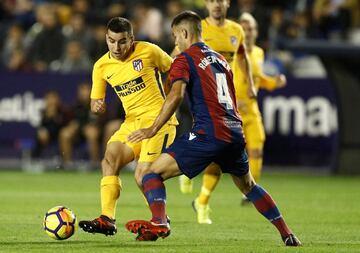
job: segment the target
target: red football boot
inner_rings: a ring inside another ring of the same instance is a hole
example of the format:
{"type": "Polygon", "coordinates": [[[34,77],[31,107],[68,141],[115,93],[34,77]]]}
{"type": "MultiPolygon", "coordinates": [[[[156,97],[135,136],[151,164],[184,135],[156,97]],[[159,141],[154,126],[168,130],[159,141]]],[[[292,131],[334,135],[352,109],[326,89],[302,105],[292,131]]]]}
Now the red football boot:
{"type": "Polygon", "coordinates": [[[138,235],[135,240],[142,241],[156,241],[159,237],[164,238],[165,238],[170,235],[170,227],[169,223],[165,224],[159,224],[151,221],[139,220],[131,220],[126,223],[125,227],[131,232],[138,235]]]}

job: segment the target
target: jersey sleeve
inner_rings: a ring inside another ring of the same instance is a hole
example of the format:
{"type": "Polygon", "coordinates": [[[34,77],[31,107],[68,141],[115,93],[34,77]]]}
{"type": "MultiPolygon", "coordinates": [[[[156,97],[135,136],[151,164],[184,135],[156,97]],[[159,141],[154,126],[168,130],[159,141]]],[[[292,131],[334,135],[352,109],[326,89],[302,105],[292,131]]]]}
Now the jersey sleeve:
{"type": "Polygon", "coordinates": [[[106,82],[103,78],[102,72],[102,68],[96,63],[95,63],[92,74],[92,83],[91,96],[90,94],[91,99],[102,99],[105,97],[106,89],[106,82]]]}
{"type": "Polygon", "coordinates": [[[172,84],[178,80],[182,80],[187,83],[189,82],[190,75],[190,71],[189,66],[186,59],[184,55],[181,54],[177,56],[171,66],[170,71],[169,77],[171,85],[172,84]]]}
{"type": "Polygon", "coordinates": [[[264,75],[266,74],[262,74],[258,77],[259,79],[259,86],[261,89],[265,89],[271,91],[275,90],[277,87],[276,81],[275,78],[268,76],[264,75]]]}
{"type": "Polygon", "coordinates": [[[173,60],[168,54],[159,47],[155,45],[153,50],[155,65],[159,70],[159,71],[163,73],[169,71],[171,65],[173,60]]]}

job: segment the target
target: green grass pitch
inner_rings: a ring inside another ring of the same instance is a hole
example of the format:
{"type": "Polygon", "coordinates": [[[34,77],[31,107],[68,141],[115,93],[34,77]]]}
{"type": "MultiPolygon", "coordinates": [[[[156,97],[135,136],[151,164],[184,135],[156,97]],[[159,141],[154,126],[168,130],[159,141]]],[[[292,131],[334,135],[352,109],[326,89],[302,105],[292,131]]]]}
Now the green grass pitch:
{"type": "Polygon", "coordinates": [[[125,230],[124,224],[131,219],[149,219],[150,213],[134,181],[132,172],[122,173],[123,189],[117,208],[118,233],[113,237],[88,234],[78,229],[73,237],[64,241],[56,241],[48,237],[42,229],[42,217],[48,209],[57,205],[65,205],[74,211],[79,219],[93,218],[99,215],[99,185],[100,173],[88,173],[52,172],[41,174],[31,174],[19,172],[0,172],[0,252],[140,252],[287,252],[360,252],[360,177],[336,177],[290,174],[265,174],[261,183],[273,196],[287,221],[304,245],[300,248],[288,248],[284,247],[276,230],[252,206],[240,207],[240,195],[227,174],[223,177],[211,199],[213,225],[198,225],[190,204],[200,187],[200,176],[195,181],[194,193],[190,195],[183,195],[179,192],[177,178],[167,181],[168,213],[172,220],[172,234],[167,238],[152,242],[135,242],[134,235],[125,230]]]}

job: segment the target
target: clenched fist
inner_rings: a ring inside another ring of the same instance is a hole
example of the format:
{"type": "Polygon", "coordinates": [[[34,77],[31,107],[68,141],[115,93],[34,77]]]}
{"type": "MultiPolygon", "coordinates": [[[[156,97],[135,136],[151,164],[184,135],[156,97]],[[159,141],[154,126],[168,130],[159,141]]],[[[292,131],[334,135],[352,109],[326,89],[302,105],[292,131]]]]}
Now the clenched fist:
{"type": "Polygon", "coordinates": [[[106,110],[106,105],[104,99],[92,99],[91,102],[91,111],[96,114],[101,114],[105,112],[106,110]]]}

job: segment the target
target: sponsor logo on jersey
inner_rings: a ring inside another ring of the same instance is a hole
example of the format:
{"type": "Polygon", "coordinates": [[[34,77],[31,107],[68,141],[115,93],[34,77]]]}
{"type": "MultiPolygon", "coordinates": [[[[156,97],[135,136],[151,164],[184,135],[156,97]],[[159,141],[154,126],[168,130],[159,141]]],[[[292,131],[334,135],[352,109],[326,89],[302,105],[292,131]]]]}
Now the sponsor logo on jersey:
{"type": "Polygon", "coordinates": [[[146,86],[141,76],[137,78],[132,80],[128,82],[114,86],[114,88],[119,97],[124,97],[139,91],[145,88],[146,86]]]}
{"type": "Polygon", "coordinates": [[[110,74],[112,75],[108,75],[105,77],[109,80],[115,73],[110,74]]]}
{"type": "Polygon", "coordinates": [[[139,73],[143,68],[143,63],[141,59],[138,59],[133,61],[133,66],[134,70],[138,71],[139,73]]]}

